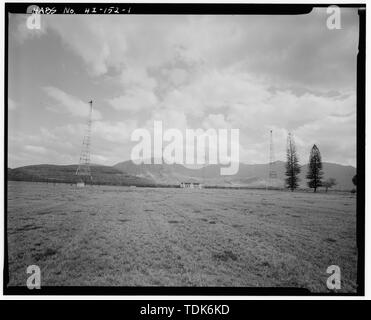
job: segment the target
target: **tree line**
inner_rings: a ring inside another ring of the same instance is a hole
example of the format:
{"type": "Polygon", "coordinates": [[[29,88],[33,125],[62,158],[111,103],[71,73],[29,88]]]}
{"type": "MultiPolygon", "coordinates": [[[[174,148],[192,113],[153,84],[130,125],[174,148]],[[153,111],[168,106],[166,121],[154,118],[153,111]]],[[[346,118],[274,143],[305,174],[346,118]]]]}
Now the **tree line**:
{"type": "MultiPolygon", "coordinates": [[[[314,144],[312,148],[310,153],[308,167],[308,171],[306,176],[307,182],[308,187],[313,189],[315,193],[319,187],[323,187],[327,190],[337,184],[336,180],[334,178],[330,178],[324,181],[323,180],[323,167],[321,158],[321,154],[319,148],[314,144]]],[[[299,187],[299,176],[301,169],[293,136],[290,132],[287,139],[287,147],[286,154],[287,156],[285,178],[286,187],[292,191],[299,187]]],[[[352,180],[354,185],[356,186],[356,174],[352,180]]]]}

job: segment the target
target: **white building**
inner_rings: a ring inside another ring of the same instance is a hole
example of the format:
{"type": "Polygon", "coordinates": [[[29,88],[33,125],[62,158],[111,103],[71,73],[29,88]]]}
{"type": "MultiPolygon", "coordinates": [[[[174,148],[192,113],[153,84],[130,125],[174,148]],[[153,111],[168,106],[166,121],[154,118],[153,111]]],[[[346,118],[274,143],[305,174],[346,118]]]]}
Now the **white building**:
{"type": "Polygon", "coordinates": [[[197,182],[181,182],[180,184],[180,188],[200,189],[202,189],[202,184],[197,182]]]}

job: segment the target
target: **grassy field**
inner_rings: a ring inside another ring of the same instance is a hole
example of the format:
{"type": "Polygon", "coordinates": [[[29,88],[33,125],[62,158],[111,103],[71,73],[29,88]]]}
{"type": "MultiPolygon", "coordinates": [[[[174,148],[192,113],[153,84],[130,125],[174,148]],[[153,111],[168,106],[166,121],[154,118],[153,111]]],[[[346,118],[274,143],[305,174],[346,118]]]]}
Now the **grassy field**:
{"type": "Polygon", "coordinates": [[[40,267],[42,275],[41,286],[161,286],[246,286],[303,287],[315,292],[326,292],[327,266],[335,264],[341,268],[342,284],[341,292],[354,292],[356,288],[356,196],[349,193],[310,193],[255,190],[237,190],[141,188],[94,186],[79,190],[72,185],[18,182],[8,182],[8,229],[10,286],[25,286],[27,277],[26,270],[28,265],[35,264],[40,267]]]}

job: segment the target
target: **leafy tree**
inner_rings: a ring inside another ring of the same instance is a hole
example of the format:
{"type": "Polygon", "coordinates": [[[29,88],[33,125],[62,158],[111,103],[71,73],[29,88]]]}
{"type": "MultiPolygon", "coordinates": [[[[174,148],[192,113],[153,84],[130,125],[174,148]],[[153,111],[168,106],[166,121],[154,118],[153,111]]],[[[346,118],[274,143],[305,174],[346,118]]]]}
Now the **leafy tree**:
{"type": "Polygon", "coordinates": [[[328,190],[328,188],[330,188],[337,184],[336,179],[332,178],[330,178],[328,179],[322,183],[322,186],[326,188],[326,193],[328,190]]]}
{"type": "Polygon", "coordinates": [[[286,185],[286,187],[293,191],[299,186],[298,181],[299,183],[299,178],[298,176],[300,172],[300,167],[298,157],[297,155],[295,143],[292,135],[289,133],[287,140],[287,151],[286,174],[287,178],[285,179],[286,185]]]}
{"type": "Polygon", "coordinates": [[[314,192],[316,192],[317,188],[321,186],[322,184],[322,174],[323,176],[322,168],[321,155],[319,150],[317,146],[314,144],[311,150],[308,167],[308,172],[306,177],[309,181],[308,180],[308,185],[309,187],[314,189],[314,192]]]}

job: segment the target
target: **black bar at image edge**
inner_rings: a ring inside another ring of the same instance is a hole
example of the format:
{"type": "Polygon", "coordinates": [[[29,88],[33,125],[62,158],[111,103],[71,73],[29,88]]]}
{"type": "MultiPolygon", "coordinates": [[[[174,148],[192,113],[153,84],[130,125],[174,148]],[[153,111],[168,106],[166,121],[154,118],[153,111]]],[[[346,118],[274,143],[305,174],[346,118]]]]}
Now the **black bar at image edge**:
{"type": "MultiPolygon", "coordinates": [[[[150,3],[146,4],[142,3],[6,3],[6,10],[10,13],[26,13],[27,8],[31,5],[35,5],[43,9],[45,13],[62,14],[70,14],[72,9],[74,14],[107,14],[111,15],[124,14],[139,14],[143,15],[150,14],[180,14],[199,15],[197,14],[227,15],[232,14],[237,15],[241,14],[274,15],[286,15],[307,14],[311,12],[314,7],[327,7],[334,4],[226,4],[194,4],[190,3],[184,4],[178,4],[172,3],[168,4],[154,3],[150,3]]],[[[338,4],[339,7],[363,7],[366,5],[360,4],[338,4]]]]}

